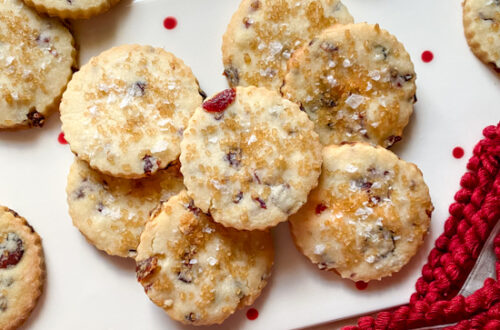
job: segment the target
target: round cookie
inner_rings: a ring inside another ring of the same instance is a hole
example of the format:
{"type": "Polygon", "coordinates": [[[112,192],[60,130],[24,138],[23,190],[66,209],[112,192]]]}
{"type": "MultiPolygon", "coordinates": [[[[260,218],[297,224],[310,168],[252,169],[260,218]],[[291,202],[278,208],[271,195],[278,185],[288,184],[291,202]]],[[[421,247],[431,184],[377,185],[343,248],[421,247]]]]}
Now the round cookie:
{"type": "Polygon", "coordinates": [[[109,175],[127,178],[140,178],[154,173],[178,158],[183,131],[197,106],[201,104],[202,99],[197,81],[190,68],[172,54],[162,49],[149,46],[123,45],[106,51],[93,58],[76,73],[70,82],[61,102],[61,114],[62,128],[73,152],[101,172],[109,175]]]}
{"type": "Polygon", "coordinates": [[[477,57],[485,63],[493,65],[496,70],[500,70],[500,0],[465,0],[463,4],[463,22],[465,35],[470,48],[477,57]]]}
{"type": "Polygon", "coordinates": [[[222,47],[224,72],[231,87],[239,85],[245,86],[253,85],[278,91],[282,85],[287,61],[296,49],[326,28],[337,23],[352,23],[353,19],[344,5],[338,0],[284,0],[280,1],[270,0],[243,0],[231,20],[223,37],[222,47]]]}
{"type": "Polygon", "coordinates": [[[416,89],[414,68],[409,55],[399,41],[393,36],[378,26],[365,23],[337,25],[325,30],[308,44],[296,52],[290,60],[282,92],[285,97],[301,105],[313,122],[323,144],[338,144],[344,141],[357,142],[367,142],[388,147],[400,140],[404,128],[407,124],[412,113],[416,89]]]}
{"type": "Polygon", "coordinates": [[[19,0],[0,0],[0,128],[41,127],[50,113],[57,108],[61,96],[72,74],[72,67],[75,63],[76,52],[73,43],[73,38],[68,29],[57,20],[40,16],[33,10],[25,5],[19,0]]]}
{"type": "Polygon", "coordinates": [[[189,195],[203,212],[210,212],[215,221],[229,227],[248,230],[263,229],[273,226],[287,219],[289,215],[294,213],[306,202],[308,194],[317,184],[321,166],[321,145],[312,123],[296,104],[282,98],[276,92],[251,86],[226,90],[214,96],[197,109],[190,120],[181,143],[181,170],[189,195]]]}
{"type": "Polygon", "coordinates": [[[47,14],[51,16],[56,16],[62,19],[86,19],[105,12],[121,0],[23,0],[26,4],[36,9],[38,12],[47,14]]]}
{"type": "Polygon", "coordinates": [[[267,282],[273,262],[273,249],[271,236],[268,232],[258,231],[240,231],[214,223],[210,217],[195,206],[184,190],[161,206],[146,227],[141,237],[136,260],[137,264],[137,277],[149,298],[172,318],[185,324],[202,325],[221,323],[236,310],[247,305],[251,305],[260,294],[267,282]]]}
{"type": "Polygon", "coordinates": [[[179,171],[179,164],[175,164],[167,169],[158,171],[154,176],[142,179],[127,179],[111,177],[100,173],[90,168],[87,163],[76,158],[68,174],[67,195],[69,210],[73,223],[92,244],[111,255],[115,255],[123,257],[135,257],[139,239],[143,229],[150,216],[150,212],[156,208],[160,201],[166,201],[184,188],[182,176],[179,171]]]}
{"type": "Polygon", "coordinates": [[[319,185],[310,195],[307,204],[290,219],[291,232],[298,249],[321,269],[335,270],[344,278],[348,278],[354,281],[368,281],[382,278],[400,270],[416,252],[428,230],[433,208],[427,187],[420,171],[414,164],[405,162],[388,150],[362,143],[325,146],[323,152],[323,167],[319,185]]]}
{"type": "Polygon", "coordinates": [[[45,275],[45,268],[43,252],[40,238],[28,222],[14,211],[0,205],[0,328],[4,330],[15,329],[19,327],[29,316],[36,304],[42,292],[45,275]]]}

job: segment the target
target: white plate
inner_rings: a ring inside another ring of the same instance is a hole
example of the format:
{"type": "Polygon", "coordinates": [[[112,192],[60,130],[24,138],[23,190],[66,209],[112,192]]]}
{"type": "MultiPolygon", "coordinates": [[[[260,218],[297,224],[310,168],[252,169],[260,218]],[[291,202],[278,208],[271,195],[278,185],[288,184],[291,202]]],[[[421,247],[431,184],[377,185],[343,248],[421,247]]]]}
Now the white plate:
{"type": "MultiPolygon", "coordinates": [[[[377,23],[394,34],[404,43],[416,66],[418,90],[416,110],[401,142],[393,150],[404,159],[415,163],[422,169],[436,208],[433,216],[431,233],[417,256],[399,273],[378,283],[370,283],[367,290],[359,292],[351,281],[341,279],[333,273],[321,272],[297,252],[290,238],[287,223],[275,228],[276,258],[273,277],[254,307],[261,313],[256,321],[246,320],[244,309],[230,318],[220,327],[230,329],[289,329],[370,312],[407,302],[433,242],[440,233],[454,195],[474,144],[480,139],[482,128],[499,120],[500,86],[498,78],[471,54],[463,36],[460,1],[410,0],[343,0],[356,20],[377,23]],[[432,63],[423,63],[419,56],[427,48],[436,55],[432,63]],[[464,147],[466,156],[459,160],[452,158],[451,151],[456,146],[464,147]]],[[[43,238],[48,274],[44,295],[26,326],[35,329],[169,329],[182,328],[149,300],[136,280],[133,261],[108,256],[91,246],[72,225],[67,212],[65,191],[66,177],[73,158],[68,146],[58,144],[57,137],[60,131],[60,120],[54,114],[43,129],[0,133],[0,203],[8,206],[26,217],[43,238]]],[[[81,49],[81,64],[104,49],[124,43],[139,43],[160,46],[174,53],[191,66],[203,89],[210,95],[228,86],[223,78],[220,49],[221,38],[231,15],[238,5],[238,0],[125,0],[105,15],[74,24],[81,49]],[[178,27],[167,31],[161,23],[167,15],[178,18],[178,27]]]]}

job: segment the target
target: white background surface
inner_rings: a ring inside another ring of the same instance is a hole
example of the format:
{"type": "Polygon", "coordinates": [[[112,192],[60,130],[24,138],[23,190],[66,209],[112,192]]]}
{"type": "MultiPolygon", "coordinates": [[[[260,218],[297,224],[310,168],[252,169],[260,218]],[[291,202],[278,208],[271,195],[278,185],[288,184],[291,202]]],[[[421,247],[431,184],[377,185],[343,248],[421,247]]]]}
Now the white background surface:
{"type": "MultiPolygon", "coordinates": [[[[268,285],[254,306],[261,313],[256,321],[246,321],[244,309],[228,319],[220,328],[229,329],[289,329],[347,317],[407,302],[433,242],[441,230],[467,161],[485,126],[496,123],[500,118],[500,79],[476,59],[469,50],[463,38],[460,1],[410,0],[344,0],[355,20],[377,23],[397,36],[411,55],[416,67],[418,104],[402,139],[393,150],[403,159],[414,162],[422,169],[436,209],[433,215],[431,232],[419,253],[399,274],[376,283],[370,283],[367,290],[359,292],[351,281],[341,279],[333,273],[321,272],[297,252],[290,238],[287,224],[282,224],[274,230],[276,253],[274,273],[268,285]],[[432,63],[422,63],[419,54],[428,49],[435,53],[432,63]],[[460,160],[452,158],[451,151],[456,146],[462,146],[467,154],[460,160]]],[[[66,177],[73,157],[67,145],[59,145],[56,139],[61,129],[58,114],[51,116],[43,129],[0,133],[0,203],[15,210],[28,219],[43,239],[48,275],[44,294],[25,328],[40,329],[188,329],[173,321],[149,300],[136,280],[133,261],[107,256],[89,244],[72,224],[67,212],[65,191],[66,177]]],[[[226,81],[221,75],[222,69],[220,49],[221,37],[232,13],[238,6],[238,0],[123,0],[120,4],[104,15],[76,24],[76,31],[81,49],[81,64],[104,49],[124,43],[140,43],[161,46],[175,54],[191,66],[202,87],[209,95],[226,87],[226,81]],[[175,16],[179,22],[177,28],[170,31],[163,28],[162,23],[165,16],[175,16]]]]}

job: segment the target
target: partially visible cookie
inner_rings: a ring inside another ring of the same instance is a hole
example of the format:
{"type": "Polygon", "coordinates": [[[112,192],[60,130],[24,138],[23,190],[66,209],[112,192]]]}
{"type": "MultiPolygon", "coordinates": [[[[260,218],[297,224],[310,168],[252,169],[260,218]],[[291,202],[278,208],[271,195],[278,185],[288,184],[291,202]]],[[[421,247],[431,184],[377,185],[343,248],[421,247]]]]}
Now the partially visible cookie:
{"type": "Polygon", "coordinates": [[[0,205],[0,329],[6,330],[18,328],[29,316],[36,304],[42,292],[45,275],[45,268],[43,252],[40,238],[33,228],[28,224],[26,220],[13,211],[0,205]]]}
{"type": "Polygon", "coordinates": [[[123,45],[108,50],[93,58],[75,74],[63,96],[60,109],[61,113],[62,128],[73,152],[86,161],[94,168],[105,174],[127,178],[138,178],[153,174],[178,158],[180,151],[180,141],[189,119],[196,108],[202,101],[198,84],[190,68],[172,54],[162,49],[149,46],[123,45]]]}
{"type": "Polygon", "coordinates": [[[415,83],[416,75],[409,55],[399,41],[392,35],[378,26],[365,23],[337,25],[325,30],[291,57],[282,92],[285,97],[300,104],[313,122],[323,144],[338,144],[344,141],[359,142],[367,142],[388,147],[401,139],[402,133],[413,111],[416,87],[415,83]]]}
{"type": "Polygon", "coordinates": [[[137,258],[137,277],[149,298],[172,318],[185,324],[202,325],[221,323],[236,310],[254,302],[266,284],[273,264],[273,247],[270,233],[259,231],[239,231],[225,227],[212,221],[210,217],[194,206],[193,202],[184,191],[164,203],[147,225],[141,237],[137,258]]]}
{"type": "Polygon", "coordinates": [[[161,201],[166,201],[184,188],[182,175],[179,170],[179,164],[174,165],[167,169],[158,171],[155,175],[142,179],[128,179],[116,178],[102,174],[90,168],[87,163],[76,158],[68,174],[67,195],[69,210],[73,223],[92,244],[111,255],[115,255],[123,257],[135,257],[139,239],[143,229],[150,216],[150,212],[156,208],[161,201]]]}
{"type": "Polygon", "coordinates": [[[86,19],[105,12],[121,0],[24,0],[27,5],[36,9],[38,12],[47,14],[51,16],[56,16],[62,19],[86,19]]]}
{"type": "Polygon", "coordinates": [[[463,4],[463,18],[464,30],[467,41],[472,51],[479,59],[485,63],[493,65],[496,70],[500,70],[500,0],[465,0],[463,4]]]}
{"type": "Polygon", "coordinates": [[[285,0],[281,1],[269,0],[243,0],[231,20],[223,37],[222,47],[224,72],[231,87],[239,85],[245,86],[253,85],[278,91],[282,84],[286,68],[286,63],[295,50],[307,42],[324,29],[336,23],[352,23],[353,19],[343,4],[338,0],[285,0]]]}
{"type": "Polygon", "coordinates": [[[414,164],[405,162],[388,150],[362,143],[326,146],[323,151],[323,169],[318,187],[312,192],[306,205],[298,212],[290,218],[291,231],[295,242],[299,250],[321,269],[336,270],[342,277],[357,281],[378,280],[400,270],[417,251],[427,233],[433,208],[427,187],[420,171],[414,164]]]}
{"type": "Polygon", "coordinates": [[[285,220],[306,202],[308,193],[317,185],[321,164],[321,145],[312,123],[296,104],[282,98],[277,92],[251,86],[225,90],[206,101],[196,111],[190,120],[181,143],[181,170],[189,195],[203,212],[210,212],[215,221],[229,227],[248,230],[263,229],[273,226],[285,220]]]}
{"type": "Polygon", "coordinates": [[[76,54],[73,38],[68,29],[57,20],[40,16],[33,10],[25,5],[19,0],[0,0],[0,128],[41,127],[50,113],[57,108],[60,98],[71,76],[76,54]]]}

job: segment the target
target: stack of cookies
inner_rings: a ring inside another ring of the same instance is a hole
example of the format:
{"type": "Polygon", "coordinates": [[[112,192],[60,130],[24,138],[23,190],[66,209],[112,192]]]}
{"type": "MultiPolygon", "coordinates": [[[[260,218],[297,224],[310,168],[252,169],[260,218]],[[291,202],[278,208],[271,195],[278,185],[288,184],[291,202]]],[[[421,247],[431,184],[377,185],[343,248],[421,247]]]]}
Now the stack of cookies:
{"type": "Polygon", "coordinates": [[[415,165],[404,162],[386,148],[399,141],[412,113],[415,96],[415,73],[409,55],[396,38],[376,25],[354,23],[345,6],[339,0],[306,0],[300,1],[244,0],[233,17],[223,38],[223,60],[230,87],[206,100],[191,69],[171,53],[150,46],[124,45],[110,49],[93,58],[74,75],[63,96],[60,109],[64,133],[76,158],[68,176],[67,197],[73,223],[92,244],[111,255],[134,258],[137,264],[137,277],[150,299],[174,319],[187,324],[202,325],[220,323],[239,308],[254,303],[269,278],[274,256],[270,228],[290,219],[291,229],[297,248],[321,269],[334,270],[344,278],[366,281],[382,278],[400,270],[416,252],[428,229],[432,205],[421,173],[415,165]]]}

